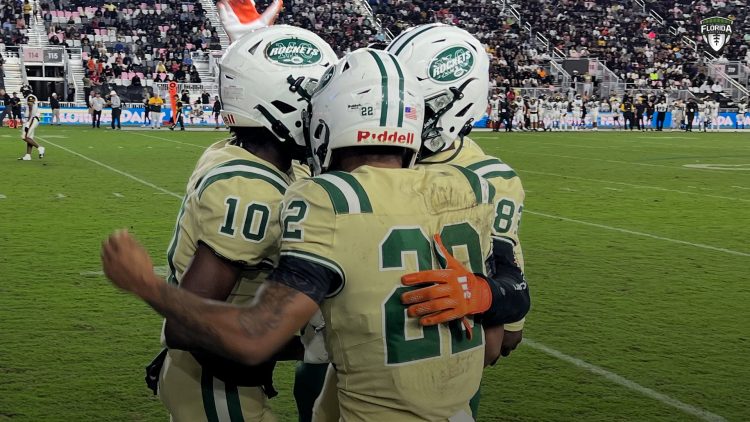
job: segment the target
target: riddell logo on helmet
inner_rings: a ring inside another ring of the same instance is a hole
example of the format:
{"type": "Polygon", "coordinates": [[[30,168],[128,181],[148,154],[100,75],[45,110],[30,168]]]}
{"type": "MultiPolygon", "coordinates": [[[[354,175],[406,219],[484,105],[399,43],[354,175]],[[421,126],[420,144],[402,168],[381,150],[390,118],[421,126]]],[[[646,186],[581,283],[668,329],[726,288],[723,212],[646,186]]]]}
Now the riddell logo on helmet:
{"type": "Polygon", "coordinates": [[[322,57],[320,49],[310,42],[305,40],[294,38],[284,38],[269,44],[265,51],[267,58],[280,64],[296,66],[303,65],[312,65],[321,61],[322,57]]]}
{"type": "Polygon", "coordinates": [[[413,145],[415,137],[413,133],[404,134],[394,131],[370,132],[370,131],[359,130],[357,134],[357,143],[383,143],[402,144],[413,145]]]}
{"type": "Polygon", "coordinates": [[[428,71],[430,78],[438,82],[442,82],[446,83],[455,81],[461,78],[470,72],[474,66],[475,60],[473,55],[467,48],[460,46],[455,46],[446,49],[436,55],[430,62],[428,71]]]}

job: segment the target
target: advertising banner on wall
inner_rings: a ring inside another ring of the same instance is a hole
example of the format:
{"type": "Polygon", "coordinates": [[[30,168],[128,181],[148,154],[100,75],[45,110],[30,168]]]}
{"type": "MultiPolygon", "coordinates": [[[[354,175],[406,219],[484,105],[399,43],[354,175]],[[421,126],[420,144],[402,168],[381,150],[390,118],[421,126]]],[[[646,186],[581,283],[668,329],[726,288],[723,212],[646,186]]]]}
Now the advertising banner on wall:
{"type": "MultiPolygon", "coordinates": [[[[718,115],[717,121],[720,129],[725,129],[746,128],[750,129],[750,112],[744,115],[738,115],[738,113],[723,112],[718,115]]],[[[608,113],[599,113],[597,120],[597,126],[600,128],[614,128],[621,127],[624,123],[624,117],[619,113],[619,125],[614,121],[615,114],[610,112],[608,113]]],[[[487,128],[489,123],[487,114],[483,118],[475,122],[474,128],[487,128]]],[[[693,124],[694,130],[697,130],[699,126],[704,120],[703,114],[697,114],[693,124]]],[[[672,128],[672,112],[667,112],[664,127],[667,128],[672,128]]],[[[586,127],[592,128],[591,116],[586,116],[586,127]]],[[[656,128],[656,117],[655,115],[649,127],[656,128]]],[[[572,120],[568,115],[563,118],[571,124],[572,120]]],[[[549,118],[545,118],[545,123],[549,125],[551,122],[549,118]]],[[[679,128],[679,123],[674,126],[679,128]]]]}
{"type": "MultiPolygon", "coordinates": [[[[204,127],[215,126],[216,122],[212,113],[212,106],[208,105],[194,110],[194,106],[186,107],[183,112],[184,119],[186,126],[197,126],[204,127]]],[[[87,107],[64,107],[60,109],[60,119],[62,124],[67,125],[91,125],[92,117],[87,107]]],[[[121,116],[121,125],[132,127],[145,125],[145,108],[123,108],[121,116]]],[[[50,124],[52,121],[52,113],[50,107],[41,107],[41,124],[50,124]]],[[[162,125],[165,126],[169,124],[172,118],[171,109],[167,108],[162,108],[162,125]]],[[[109,125],[111,121],[111,109],[104,109],[101,116],[101,125],[109,125]]],[[[219,115],[219,125],[223,127],[223,121],[219,115]]]]}

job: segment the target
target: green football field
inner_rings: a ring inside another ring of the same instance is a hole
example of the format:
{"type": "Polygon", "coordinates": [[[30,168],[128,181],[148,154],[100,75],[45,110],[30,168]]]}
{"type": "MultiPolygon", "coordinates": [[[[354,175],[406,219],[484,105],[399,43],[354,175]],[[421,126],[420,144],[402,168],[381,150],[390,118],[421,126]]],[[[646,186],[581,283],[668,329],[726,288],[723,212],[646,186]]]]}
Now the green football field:
{"type": "MultiPolygon", "coordinates": [[[[485,132],[473,134],[489,154],[497,155],[520,173],[527,191],[521,234],[533,303],[521,348],[484,373],[480,421],[750,421],[750,242],[750,133],[592,132],[494,134],[485,132]]],[[[100,273],[99,244],[111,230],[127,226],[147,247],[161,267],[186,181],[204,147],[225,136],[226,132],[119,131],[41,127],[36,134],[48,150],[45,160],[15,161],[24,152],[17,130],[0,128],[0,421],[166,421],[167,414],[145,386],[143,368],[159,350],[160,318],[141,302],[112,288],[100,273]]],[[[283,364],[277,372],[278,397],[271,401],[280,421],[294,421],[296,413],[291,392],[292,364],[283,364]]]]}

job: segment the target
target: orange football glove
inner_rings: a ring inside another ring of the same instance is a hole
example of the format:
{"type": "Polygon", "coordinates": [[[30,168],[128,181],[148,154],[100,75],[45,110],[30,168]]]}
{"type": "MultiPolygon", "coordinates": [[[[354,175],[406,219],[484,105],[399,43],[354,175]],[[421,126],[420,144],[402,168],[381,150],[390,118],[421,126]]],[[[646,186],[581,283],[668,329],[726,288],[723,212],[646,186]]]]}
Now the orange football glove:
{"type": "Polygon", "coordinates": [[[485,312],[490,308],[492,301],[492,292],[487,281],[483,278],[474,274],[466,268],[447,251],[439,235],[434,235],[435,243],[438,253],[446,260],[446,268],[439,270],[427,270],[405,275],[400,279],[405,286],[413,286],[428,283],[435,283],[430,286],[403,293],[401,299],[403,304],[408,305],[407,314],[411,317],[420,317],[420,325],[429,326],[461,319],[470,340],[472,336],[472,330],[466,316],[485,312]]]}
{"type": "Polygon", "coordinates": [[[235,41],[239,39],[243,36],[257,29],[273,25],[280,12],[283,7],[283,0],[274,0],[270,6],[262,13],[258,13],[253,0],[220,0],[217,4],[218,12],[222,25],[231,41],[235,41]]]}

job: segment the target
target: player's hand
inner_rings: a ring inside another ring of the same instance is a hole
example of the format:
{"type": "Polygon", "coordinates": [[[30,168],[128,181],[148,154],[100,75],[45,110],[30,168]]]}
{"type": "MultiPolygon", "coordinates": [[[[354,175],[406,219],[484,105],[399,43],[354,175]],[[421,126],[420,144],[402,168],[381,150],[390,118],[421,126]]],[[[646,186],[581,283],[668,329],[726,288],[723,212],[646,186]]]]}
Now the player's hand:
{"type": "MultiPolygon", "coordinates": [[[[424,326],[434,325],[462,318],[466,316],[484,312],[489,309],[492,301],[492,293],[486,280],[472,273],[450,254],[443,244],[439,235],[435,235],[435,244],[440,254],[445,258],[447,268],[440,270],[427,270],[402,276],[401,280],[404,285],[411,286],[429,283],[435,283],[433,285],[408,292],[402,294],[402,303],[408,305],[407,314],[411,317],[420,317],[420,324],[424,326]]],[[[472,335],[467,321],[463,320],[467,332],[472,335]]]]}
{"type": "Polygon", "coordinates": [[[154,288],[155,283],[163,283],[161,279],[154,274],[152,261],[145,249],[124,229],[111,234],[102,244],[101,256],[104,273],[111,282],[119,288],[133,293],[142,297],[154,288]]]}
{"type": "Polygon", "coordinates": [[[523,331],[509,331],[505,330],[502,341],[501,354],[504,358],[505,357],[509,356],[518,346],[521,343],[523,335],[523,331]]]}
{"type": "Polygon", "coordinates": [[[246,34],[260,28],[273,25],[283,5],[283,0],[277,0],[272,3],[263,14],[258,14],[253,0],[220,0],[217,4],[218,12],[224,29],[231,41],[236,41],[246,34]]]}

